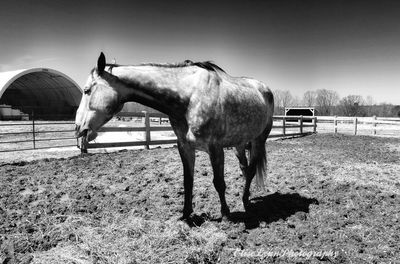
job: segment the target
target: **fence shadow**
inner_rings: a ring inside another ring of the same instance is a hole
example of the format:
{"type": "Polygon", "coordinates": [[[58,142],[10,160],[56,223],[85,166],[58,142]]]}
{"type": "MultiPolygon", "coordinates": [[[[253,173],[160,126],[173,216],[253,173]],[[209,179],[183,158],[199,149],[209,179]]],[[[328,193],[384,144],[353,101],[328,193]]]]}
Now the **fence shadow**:
{"type": "Polygon", "coordinates": [[[265,222],[268,224],[282,219],[286,219],[290,216],[300,212],[308,213],[310,204],[318,204],[317,199],[304,197],[296,193],[288,193],[284,194],[280,193],[274,193],[272,194],[251,199],[251,203],[250,212],[231,212],[231,221],[236,222],[241,222],[245,223],[246,228],[249,229],[255,228],[259,226],[260,222],[265,222]]]}

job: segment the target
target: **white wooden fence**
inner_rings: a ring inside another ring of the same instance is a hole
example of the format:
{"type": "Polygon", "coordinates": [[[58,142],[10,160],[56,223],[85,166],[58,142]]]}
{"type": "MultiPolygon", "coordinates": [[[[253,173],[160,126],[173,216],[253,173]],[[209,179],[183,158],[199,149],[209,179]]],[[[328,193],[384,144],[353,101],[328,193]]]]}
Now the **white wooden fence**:
{"type": "MultiPolygon", "coordinates": [[[[400,118],[355,117],[320,116],[316,117],[302,116],[274,116],[274,123],[269,138],[287,137],[302,136],[314,133],[341,133],[357,135],[392,136],[400,137],[400,118]]],[[[173,138],[153,140],[151,136],[152,132],[168,131],[173,132],[171,125],[161,125],[161,119],[168,119],[167,115],[156,113],[141,112],[139,113],[121,113],[117,116],[121,118],[139,118],[145,121],[142,126],[136,126],[116,127],[110,126],[104,127],[98,132],[140,132],[144,133],[143,140],[134,140],[126,142],[117,141],[113,142],[86,142],[82,141],[78,144],[82,152],[87,152],[88,149],[103,148],[124,147],[143,146],[148,149],[153,145],[176,144],[176,137],[173,138]],[[155,119],[160,121],[156,125],[151,121],[155,119]]]]}
{"type": "MultiPolygon", "coordinates": [[[[152,125],[151,119],[156,118],[160,119],[169,117],[165,115],[156,113],[140,112],[142,113],[121,113],[117,115],[121,118],[144,118],[144,122],[143,126],[135,127],[104,127],[98,132],[144,132],[144,140],[124,142],[119,141],[113,142],[86,142],[82,139],[78,145],[82,153],[86,153],[88,149],[103,148],[124,147],[143,146],[148,149],[149,149],[151,145],[174,144],[177,142],[176,138],[172,139],[152,140],[151,136],[151,132],[168,131],[173,131],[171,125],[160,125],[161,121],[156,125],[152,125]]],[[[269,138],[301,136],[316,133],[317,125],[317,117],[295,116],[286,117],[284,116],[274,116],[274,124],[269,138]]]]}
{"type": "MultiPolygon", "coordinates": [[[[102,135],[108,140],[100,140],[101,136],[94,142],[87,143],[83,142],[77,142],[74,136],[74,121],[36,122],[34,118],[30,121],[0,121],[0,152],[8,152],[35,149],[68,147],[78,143],[78,147],[84,152],[88,149],[101,148],[142,146],[149,148],[153,145],[176,144],[176,138],[169,124],[165,125],[154,121],[168,121],[167,116],[162,114],[151,114],[142,112],[140,113],[121,113],[118,115],[120,119],[139,120],[136,122],[109,122],[100,132],[108,132],[102,135]],[[134,135],[133,139],[130,135],[134,135]]],[[[323,116],[314,117],[298,116],[274,116],[273,128],[269,138],[301,136],[313,133],[340,133],[358,135],[366,135],[396,137],[400,137],[400,118],[355,117],[345,117],[323,116]]]]}
{"type": "Polygon", "coordinates": [[[273,116],[274,121],[271,133],[270,132],[269,138],[283,137],[287,137],[302,136],[318,132],[317,131],[317,117],[303,116],[273,116]]]}
{"type": "Polygon", "coordinates": [[[377,118],[376,116],[370,117],[349,117],[327,116],[318,116],[318,133],[340,133],[358,135],[388,136],[389,137],[400,137],[400,118],[377,118]]]}

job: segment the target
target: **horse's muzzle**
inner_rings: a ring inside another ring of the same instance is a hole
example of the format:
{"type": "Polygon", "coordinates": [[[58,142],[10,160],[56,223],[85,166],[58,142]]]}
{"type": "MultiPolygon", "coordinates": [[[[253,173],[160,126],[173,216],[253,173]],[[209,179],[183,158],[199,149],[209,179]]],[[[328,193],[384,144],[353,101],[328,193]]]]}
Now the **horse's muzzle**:
{"type": "Polygon", "coordinates": [[[75,137],[77,138],[82,137],[86,137],[88,132],[88,129],[81,130],[81,127],[78,125],[76,125],[75,128],[75,137]]]}
{"type": "Polygon", "coordinates": [[[97,137],[98,133],[97,132],[92,130],[93,129],[87,129],[87,128],[82,130],[79,126],[76,126],[75,133],[75,137],[77,138],[84,137],[87,142],[89,142],[93,140],[97,137]]]}

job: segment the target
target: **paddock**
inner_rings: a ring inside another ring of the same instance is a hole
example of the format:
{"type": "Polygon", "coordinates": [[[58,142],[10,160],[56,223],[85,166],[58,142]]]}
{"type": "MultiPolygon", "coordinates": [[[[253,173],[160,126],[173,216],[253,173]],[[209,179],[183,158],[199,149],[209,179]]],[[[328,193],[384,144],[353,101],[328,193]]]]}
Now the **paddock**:
{"type": "Polygon", "coordinates": [[[336,134],[315,134],[310,136],[267,142],[268,175],[265,181],[267,189],[266,193],[253,190],[251,198],[254,216],[245,215],[240,198],[244,183],[236,158],[231,150],[226,150],[225,178],[227,185],[227,199],[233,217],[231,222],[220,222],[218,196],[212,185],[212,171],[207,155],[198,151],[195,172],[194,207],[197,214],[196,226],[190,227],[179,220],[183,201],[183,181],[181,164],[176,147],[120,151],[104,154],[91,153],[64,158],[57,158],[1,163],[0,170],[0,263],[13,259],[18,263],[260,263],[327,263],[383,263],[396,262],[400,253],[399,238],[400,230],[400,184],[398,176],[400,169],[400,139],[379,137],[336,134]]]}

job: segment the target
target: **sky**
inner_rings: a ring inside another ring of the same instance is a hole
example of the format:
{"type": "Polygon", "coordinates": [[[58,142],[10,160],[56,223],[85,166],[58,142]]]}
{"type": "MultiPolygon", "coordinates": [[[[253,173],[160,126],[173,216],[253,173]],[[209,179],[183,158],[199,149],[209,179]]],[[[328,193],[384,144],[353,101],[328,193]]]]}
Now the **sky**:
{"type": "Polygon", "coordinates": [[[2,0],[0,4],[0,71],[5,71],[35,67],[49,67],[63,72],[83,86],[90,71],[95,65],[100,52],[104,52],[109,62],[115,58],[118,64],[137,64],[145,62],[178,62],[188,59],[196,61],[212,60],[232,76],[247,76],[261,80],[273,90],[287,90],[301,99],[304,92],[311,90],[324,89],[337,91],[341,97],[353,95],[371,96],[376,103],[400,104],[400,1],[311,0],[193,1],[166,0],[162,1],[146,0],[135,1],[107,0],[88,1],[64,0],[2,0]]]}

